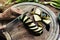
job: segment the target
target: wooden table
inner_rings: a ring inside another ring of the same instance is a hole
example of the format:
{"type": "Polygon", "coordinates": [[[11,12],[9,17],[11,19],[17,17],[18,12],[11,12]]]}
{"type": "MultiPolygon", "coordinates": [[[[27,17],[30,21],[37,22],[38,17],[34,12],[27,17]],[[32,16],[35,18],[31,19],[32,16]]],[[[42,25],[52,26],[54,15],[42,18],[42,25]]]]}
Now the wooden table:
{"type": "MultiPolygon", "coordinates": [[[[56,9],[53,7],[49,5],[44,5],[50,8],[56,15],[57,17],[59,10],[60,12],[60,10],[56,9]]],[[[11,21],[9,21],[5,22],[7,21],[1,21],[0,26],[4,26],[5,25],[9,22],[11,21]]],[[[21,36],[22,36],[22,35],[21,34],[21,36]]],[[[31,37],[31,36],[30,35],[30,37],[31,37]]]]}

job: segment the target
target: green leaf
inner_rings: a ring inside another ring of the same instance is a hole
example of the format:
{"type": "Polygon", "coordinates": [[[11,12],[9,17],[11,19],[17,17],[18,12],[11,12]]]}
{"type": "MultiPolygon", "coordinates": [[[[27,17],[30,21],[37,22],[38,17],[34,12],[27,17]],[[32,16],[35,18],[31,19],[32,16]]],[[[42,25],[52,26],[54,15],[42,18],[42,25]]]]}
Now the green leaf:
{"type": "Polygon", "coordinates": [[[60,9],[60,0],[53,0],[49,2],[43,2],[43,4],[49,4],[54,7],[58,9],[60,9]]]}
{"type": "Polygon", "coordinates": [[[55,2],[51,2],[50,5],[58,9],[60,9],[60,4],[55,2]]]}
{"type": "Polygon", "coordinates": [[[52,2],[55,2],[60,4],[60,0],[52,0],[52,2]]]}
{"type": "Polygon", "coordinates": [[[6,0],[8,1],[4,4],[8,4],[12,3],[12,0],[6,0]]]}

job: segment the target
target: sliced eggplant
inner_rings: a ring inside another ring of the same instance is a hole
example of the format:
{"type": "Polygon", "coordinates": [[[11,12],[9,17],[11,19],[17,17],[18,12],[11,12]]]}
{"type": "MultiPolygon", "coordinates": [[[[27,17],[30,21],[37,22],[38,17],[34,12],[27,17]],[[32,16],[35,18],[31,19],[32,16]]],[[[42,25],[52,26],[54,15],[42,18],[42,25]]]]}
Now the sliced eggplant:
{"type": "Polygon", "coordinates": [[[42,33],[44,31],[42,30],[37,33],[42,33]]]}
{"type": "Polygon", "coordinates": [[[40,23],[42,22],[38,22],[38,24],[41,28],[42,27],[44,26],[40,23]]]}
{"type": "Polygon", "coordinates": [[[41,21],[41,18],[37,15],[32,15],[34,16],[34,20],[37,21],[41,21]]]}
{"type": "Polygon", "coordinates": [[[21,15],[21,20],[23,17],[23,15],[21,15]]]}
{"type": "Polygon", "coordinates": [[[30,17],[24,16],[26,17],[22,20],[24,21],[28,19],[30,17]]]}
{"type": "Polygon", "coordinates": [[[33,30],[39,28],[36,26],[31,28],[29,28],[33,30]]]}
{"type": "Polygon", "coordinates": [[[30,23],[32,24],[28,25],[29,27],[34,26],[36,25],[34,23],[30,23]]]}
{"type": "Polygon", "coordinates": [[[34,15],[35,13],[35,11],[32,11],[31,14],[34,15]]]}
{"type": "Polygon", "coordinates": [[[36,14],[40,15],[42,12],[40,8],[36,8],[35,10],[35,14],[36,14]]]}
{"type": "Polygon", "coordinates": [[[45,24],[50,24],[51,22],[51,20],[43,20],[43,22],[47,23],[45,24]]]}
{"type": "Polygon", "coordinates": [[[34,13],[35,15],[34,7],[31,11],[32,16],[34,13]]]}
{"type": "MultiPolygon", "coordinates": [[[[28,29],[32,30],[32,31],[37,33],[38,34],[42,33],[43,31],[42,32],[42,27],[40,27],[33,22],[33,20],[29,19],[31,18],[26,15],[21,15],[21,18],[22,22],[28,26],[28,29]]],[[[41,17],[40,19],[39,15],[34,14],[33,16],[35,21],[41,21],[41,17]]]]}
{"type": "Polygon", "coordinates": [[[34,30],[36,32],[42,30],[42,27],[38,27],[38,29],[34,30]]]}
{"type": "Polygon", "coordinates": [[[26,23],[33,22],[31,21],[33,20],[29,19],[24,23],[26,23]]]}
{"type": "Polygon", "coordinates": [[[45,19],[47,20],[51,18],[49,17],[48,15],[45,19]]]}
{"type": "Polygon", "coordinates": [[[45,27],[48,32],[50,29],[50,25],[48,24],[44,24],[47,26],[45,27]]]}
{"type": "Polygon", "coordinates": [[[24,19],[26,15],[21,15],[21,20],[23,20],[24,19]]]}

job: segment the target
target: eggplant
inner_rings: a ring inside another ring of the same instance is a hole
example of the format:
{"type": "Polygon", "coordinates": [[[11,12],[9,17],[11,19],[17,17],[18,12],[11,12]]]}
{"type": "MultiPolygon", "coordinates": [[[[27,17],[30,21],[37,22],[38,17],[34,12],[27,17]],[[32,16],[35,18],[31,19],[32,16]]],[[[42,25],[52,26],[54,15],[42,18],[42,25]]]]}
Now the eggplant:
{"type": "MultiPolygon", "coordinates": [[[[40,35],[43,31],[43,29],[44,28],[40,27],[33,22],[34,21],[29,18],[31,17],[29,17],[25,14],[26,15],[21,15],[21,20],[23,23],[27,28],[28,29],[32,31],[33,33],[34,31],[34,35],[36,33],[40,35]]],[[[39,16],[38,15],[34,15],[34,17],[36,21],[40,21],[41,20],[39,16]],[[37,18],[37,19],[36,20],[36,18],[37,18]]]]}
{"type": "Polygon", "coordinates": [[[41,21],[41,18],[37,15],[32,15],[34,16],[34,20],[37,21],[41,21]]]}
{"type": "Polygon", "coordinates": [[[43,22],[47,23],[45,24],[50,24],[51,22],[51,20],[43,20],[43,22]]]}
{"type": "Polygon", "coordinates": [[[29,18],[26,16],[25,17],[23,21],[24,21],[29,18]]]}
{"type": "Polygon", "coordinates": [[[42,12],[40,8],[36,8],[35,10],[35,14],[36,14],[40,15],[42,12]]]}
{"type": "Polygon", "coordinates": [[[39,33],[42,29],[42,27],[37,28],[39,29],[34,30],[34,31],[39,33]]]}
{"type": "Polygon", "coordinates": [[[30,24],[30,25],[27,26],[35,26],[35,24],[33,23],[30,24]]]}
{"type": "Polygon", "coordinates": [[[37,29],[39,27],[37,26],[33,27],[29,29],[37,29]]]}

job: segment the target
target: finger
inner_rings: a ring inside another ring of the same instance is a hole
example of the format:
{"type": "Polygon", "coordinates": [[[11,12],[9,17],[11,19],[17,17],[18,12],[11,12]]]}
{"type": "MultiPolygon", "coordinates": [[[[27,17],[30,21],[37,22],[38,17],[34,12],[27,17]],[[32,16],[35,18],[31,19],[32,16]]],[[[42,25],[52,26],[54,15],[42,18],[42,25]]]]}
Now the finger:
{"type": "Polygon", "coordinates": [[[6,26],[1,26],[0,29],[2,29],[6,28],[6,26]]]}
{"type": "Polygon", "coordinates": [[[11,19],[13,19],[17,17],[18,16],[10,16],[11,19]]]}
{"type": "Polygon", "coordinates": [[[6,28],[6,25],[2,25],[0,22],[0,30],[6,28]]]}
{"type": "Polygon", "coordinates": [[[8,20],[16,18],[16,17],[22,13],[22,10],[20,8],[19,10],[16,8],[8,8],[8,9],[4,11],[4,12],[0,14],[0,20],[8,20]],[[12,14],[13,14],[13,15],[12,16],[12,14]]]}
{"type": "Polygon", "coordinates": [[[11,11],[14,12],[16,13],[14,14],[18,13],[16,14],[20,14],[24,11],[23,10],[19,8],[15,8],[11,7],[11,11]]]}
{"type": "Polygon", "coordinates": [[[3,17],[1,12],[0,15],[0,19],[4,18],[3,17]]]}
{"type": "Polygon", "coordinates": [[[11,12],[12,13],[10,8],[9,8],[3,12],[2,15],[3,18],[6,18],[11,16],[11,12]]]}
{"type": "Polygon", "coordinates": [[[8,20],[16,18],[16,17],[12,15],[12,12],[10,8],[8,8],[8,9],[4,11],[4,12],[0,14],[0,20],[8,20]]]}

